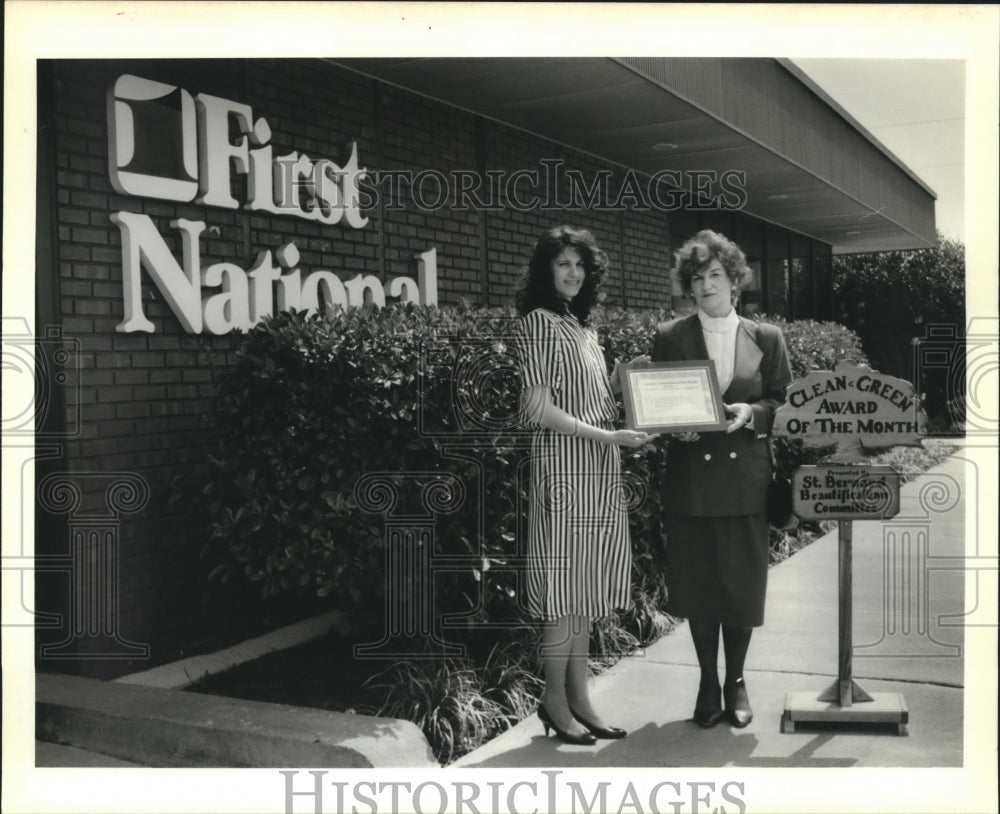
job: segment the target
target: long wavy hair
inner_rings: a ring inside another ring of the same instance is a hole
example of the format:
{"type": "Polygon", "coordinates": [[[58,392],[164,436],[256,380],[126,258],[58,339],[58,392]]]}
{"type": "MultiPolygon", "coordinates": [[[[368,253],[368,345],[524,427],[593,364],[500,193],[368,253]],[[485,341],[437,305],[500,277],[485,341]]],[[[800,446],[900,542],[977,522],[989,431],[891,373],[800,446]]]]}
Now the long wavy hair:
{"type": "Polygon", "coordinates": [[[683,244],[674,254],[675,263],[673,273],[683,293],[687,296],[691,296],[691,283],[693,276],[704,268],[714,259],[719,259],[729,279],[737,289],[732,296],[737,297],[739,290],[752,278],[752,271],[747,265],[745,255],[736,244],[721,234],[710,230],[702,230],[683,244]]]}
{"type": "Polygon", "coordinates": [[[539,239],[523,272],[516,296],[516,306],[519,313],[523,316],[540,307],[560,313],[569,312],[576,316],[581,324],[586,325],[591,311],[598,299],[598,290],[602,280],[608,269],[608,256],[598,247],[592,234],[588,230],[562,225],[548,230],[539,239]],[[584,263],[585,279],[579,292],[568,305],[557,295],[554,282],[552,263],[567,247],[577,251],[584,263]]]}

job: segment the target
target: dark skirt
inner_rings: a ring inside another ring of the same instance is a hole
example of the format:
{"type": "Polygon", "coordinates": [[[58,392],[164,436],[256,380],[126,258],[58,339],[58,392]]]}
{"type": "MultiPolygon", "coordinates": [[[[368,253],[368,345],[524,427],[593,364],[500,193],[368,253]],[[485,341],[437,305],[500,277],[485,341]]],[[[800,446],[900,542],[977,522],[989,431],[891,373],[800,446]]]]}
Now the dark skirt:
{"type": "Polygon", "coordinates": [[[725,517],[666,517],[666,559],[668,596],[667,609],[670,614],[681,618],[719,622],[730,626],[753,627],[763,625],[769,554],[769,527],[764,515],[725,517]]]}

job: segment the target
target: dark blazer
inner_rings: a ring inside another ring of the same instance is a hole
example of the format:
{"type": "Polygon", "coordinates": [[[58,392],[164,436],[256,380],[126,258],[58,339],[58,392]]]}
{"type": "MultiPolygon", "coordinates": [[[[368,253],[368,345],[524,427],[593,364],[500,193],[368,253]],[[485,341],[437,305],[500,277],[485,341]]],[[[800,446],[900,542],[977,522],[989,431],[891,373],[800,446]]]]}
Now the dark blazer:
{"type": "MultiPolygon", "coordinates": [[[[784,400],[791,374],[787,351],[780,329],[767,323],[759,323],[741,317],[737,333],[733,380],[723,395],[725,404],[740,402],[749,404],[753,411],[753,430],[742,428],[733,432],[702,432],[697,442],[684,442],[670,438],[665,486],[665,503],[670,514],[680,516],[727,516],[765,513],[766,491],[772,473],[768,438],[776,410],[784,400]]],[[[657,325],[652,361],[708,360],[708,355],[700,322],[696,314],[657,325]]]]}

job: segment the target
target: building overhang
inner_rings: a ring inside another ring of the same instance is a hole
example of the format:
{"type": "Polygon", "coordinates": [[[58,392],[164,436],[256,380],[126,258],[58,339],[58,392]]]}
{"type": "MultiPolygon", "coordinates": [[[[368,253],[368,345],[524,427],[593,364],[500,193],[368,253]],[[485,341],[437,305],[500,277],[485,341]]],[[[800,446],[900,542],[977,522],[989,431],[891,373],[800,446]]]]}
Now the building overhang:
{"type": "Polygon", "coordinates": [[[649,176],[668,169],[688,177],[695,173],[745,172],[746,213],[829,244],[836,254],[925,248],[935,245],[934,192],[789,61],[761,58],[626,58],[384,58],[336,60],[337,64],[386,82],[520,129],[649,176]]]}

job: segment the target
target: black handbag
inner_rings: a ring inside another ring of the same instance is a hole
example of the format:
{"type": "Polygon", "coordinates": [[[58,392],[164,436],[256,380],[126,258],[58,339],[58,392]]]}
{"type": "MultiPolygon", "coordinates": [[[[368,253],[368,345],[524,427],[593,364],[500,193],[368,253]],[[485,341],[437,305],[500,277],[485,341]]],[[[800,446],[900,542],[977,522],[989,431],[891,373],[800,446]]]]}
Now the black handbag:
{"type": "Polygon", "coordinates": [[[772,446],[768,438],[768,447],[772,468],[772,476],[767,488],[766,516],[770,525],[782,530],[792,524],[794,517],[792,510],[793,498],[791,481],[786,477],[778,472],[772,446]]]}

